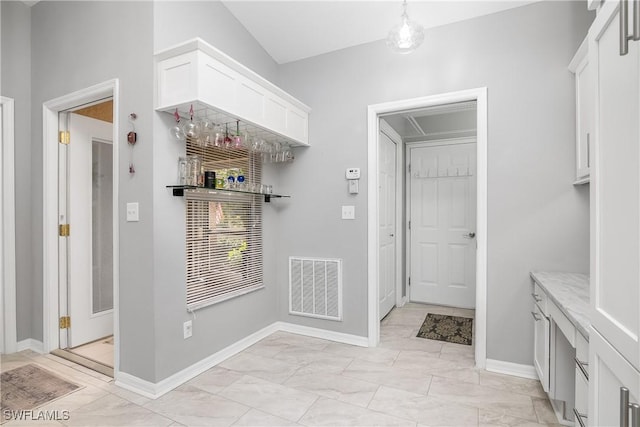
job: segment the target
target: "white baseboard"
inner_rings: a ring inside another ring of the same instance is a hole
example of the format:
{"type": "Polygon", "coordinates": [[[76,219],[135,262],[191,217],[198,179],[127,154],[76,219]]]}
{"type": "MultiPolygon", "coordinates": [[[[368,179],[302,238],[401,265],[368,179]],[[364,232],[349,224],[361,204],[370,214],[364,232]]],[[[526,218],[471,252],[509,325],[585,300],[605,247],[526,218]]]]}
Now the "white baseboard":
{"type": "Polygon", "coordinates": [[[115,384],[121,387],[137,393],[152,399],[156,399],[200,374],[242,351],[278,330],[276,322],[205,358],[157,383],[152,383],[124,372],[120,372],[116,375],[115,384]]]}
{"type": "Polygon", "coordinates": [[[492,372],[509,375],[525,378],[538,380],[539,378],[533,365],[525,365],[491,359],[487,359],[485,369],[492,372]]]}
{"type": "Polygon", "coordinates": [[[153,383],[139,378],[125,372],[116,372],[115,384],[118,386],[152,399],[156,399],[200,374],[242,351],[266,337],[276,332],[280,331],[313,337],[364,347],[368,346],[368,338],[330,331],[283,322],[276,322],[215,353],[157,383],[153,383]]]}
{"type": "Polygon", "coordinates": [[[31,350],[37,353],[42,354],[44,353],[44,346],[42,342],[34,339],[27,339],[17,342],[16,348],[16,352],[27,350],[31,350]]]}
{"type": "Polygon", "coordinates": [[[368,347],[368,338],[354,335],[331,331],[299,325],[286,322],[277,322],[278,329],[276,330],[297,334],[318,338],[363,347],[368,347]]]}

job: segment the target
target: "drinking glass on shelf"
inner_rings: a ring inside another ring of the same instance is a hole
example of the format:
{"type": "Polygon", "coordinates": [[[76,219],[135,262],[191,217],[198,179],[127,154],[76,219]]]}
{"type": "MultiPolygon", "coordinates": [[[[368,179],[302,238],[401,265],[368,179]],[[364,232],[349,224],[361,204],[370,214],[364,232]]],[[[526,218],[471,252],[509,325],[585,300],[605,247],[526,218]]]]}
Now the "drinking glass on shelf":
{"type": "Polygon", "coordinates": [[[186,185],[187,179],[187,159],[184,157],[179,157],[178,162],[178,184],[181,185],[186,185]]]}
{"type": "Polygon", "coordinates": [[[201,180],[200,177],[201,173],[202,161],[201,157],[197,155],[191,155],[187,157],[187,166],[186,185],[193,186],[198,186],[201,180]]]}

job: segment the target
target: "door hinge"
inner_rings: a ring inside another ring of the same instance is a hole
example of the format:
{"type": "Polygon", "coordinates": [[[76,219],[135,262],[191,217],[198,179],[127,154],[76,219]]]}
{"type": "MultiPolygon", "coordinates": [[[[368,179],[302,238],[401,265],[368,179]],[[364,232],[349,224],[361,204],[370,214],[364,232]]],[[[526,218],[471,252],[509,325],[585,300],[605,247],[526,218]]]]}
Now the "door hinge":
{"type": "Polygon", "coordinates": [[[68,237],[70,234],[70,224],[60,224],[59,227],[59,236],[62,237],[68,237]]]}
{"type": "Polygon", "coordinates": [[[70,143],[70,132],[68,131],[59,131],[59,142],[60,144],[64,144],[66,145],[70,143]]]}
{"type": "Polygon", "coordinates": [[[411,230],[411,222],[409,219],[408,224],[408,229],[411,230]]]}
{"type": "Polygon", "coordinates": [[[70,328],[71,324],[70,316],[61,316],[59,320],[59,328],[62,329],[66,329],[70,328]]]}
{"type": "Polygon", "coordinates": [[[411,283],[411,279],[409,276],[408,280],[408,284],[410,287],[411,283]]]}
{"type": "Polygon", "coordinates": [[[408,171],[410,174],[411,170],[411,164],[408,164],[408,171]]]}

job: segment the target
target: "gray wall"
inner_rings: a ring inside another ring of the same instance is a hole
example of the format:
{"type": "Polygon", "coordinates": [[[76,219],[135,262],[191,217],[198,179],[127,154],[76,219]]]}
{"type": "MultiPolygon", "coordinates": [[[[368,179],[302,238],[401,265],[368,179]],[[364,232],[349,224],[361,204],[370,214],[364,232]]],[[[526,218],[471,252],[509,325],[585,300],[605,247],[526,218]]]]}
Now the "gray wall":
{"type": "MultiPolygon", "coordinates": [[[[278,287],[275,281],[275,243],[272,237],[277,226],[277,217],[268,205],[264,203],[264,282],[266,288],[231,300],[198,310],[195,317],[187,313],[185,306],[185,207],[183,198],[172,196],[165,186],[176,182],[178,157],[185,154],[184,144],[179,144],[169,138],[169,129],[174,123],[170,113],[154,113],[154,202],[154,294],[156,339],[156,379],[160,380],[277,321],[276,307],[278,287]],[[183,340],[183,321],[193,320],[193,337],[183,340]]],[[[154,3],[154,37],[156,51],[198,36],[268,79],[275,79],[276,64],[220,2],[167,2],[163,1],[154,3]],[[187,13],[195,20],[189,22],[174,19],[187,13]]]]}
{"type": "Polygon", "coordinates": [[[30,126],[31,96],[30,74],[31,70],[31,59],[29,54],[31,41],[31,9],[19,1],[1,1],[0,5],[1,11],[1,53],[2,75],[0,85],[0,94],[15,99],[14,123],[17,130],[15,134],[15,180],[16,238],[16,272],[17,324],[17,337],[18,341],[33,337],[34,330],[41,331],[41,325],[37,323],[41,317],[41,313],[33,317],[32,307],[34,303],[32,270],[33,264],[30,198],[31,194],[32,173],[30,165],[31,153],[31,130],[30,126]]]}
{"type": "Polygon", "coordinates": [[[294,164],[280,176],[284,191],[292,194],[295,202],[279,218],[288,226],[281,228],[278,275],[282,288],[279,307],[281,320],[366,336],[367,302],[367,195],[367,131],[366,106],[371,104],[479,87],[488,86],[489,139],[488,144],[488,358],[530,365],[532,361],[533,327],[530,312],[529,270],[540,269],[587,272],[589,259],[588,189],[571,186],[575,172],[575,128],[574,81],[566,67],[586,33],[592,18],[583,2],[540,2],[525,7],[428,30],[422,47],[411,55],[401,56],[390,53],[382,41],[319,56],[280,66],[279,85],[312,106],[310,129],[311,148],[300,152],[294,164]],[[330,256],[344,258],[344,286],[345,318],[342,324],[287,315],[287,255],[330,256]],[[355,197],[347,194],[344,168],[362,167],[361,193],[355,197]],[[356,221],[340,221],[341,204],[355,204],[356,221]]]}
{"type": "Polygon", "coordinates": [[[119,178],[120,246],[120,310],[121,370],[151,381],[155,380],[155,340],[153,261],[154,248],[152,200],[154,143],[152,129],[154,117],[152,112],[153,80],[153,3],[149,2],[40,2],[32,7],[32,156],[29,162],[16,167],[29,169],[32,174],[31,203],[33,238],[33,255],[32,259],[34,304],[33,309],[33,338],[42,340],[42,237],[42,104],[46,101],[113,78],[120,79],[120,133],[122,137],[129,129],[128,115],[133,112],[139,114],[135,124],[138,135],[138,142],[133,150],[137,174],[129,176],[128,167],[130,150],[123,137],[115,149],[120,162],[119,178]],[[125,203],[133,201],[140,202],[140,222],[128,223],[124,221],[125,203]]]}
{"type": "Polygon", "coordinates": [[[139,141],[133,150],[137,174],[128,175],[129,146],[116,147],[120,162],[120,306],[121,370],[155,383],[278,319],[364,336],[367,332],[366,188],[367,182],[366,105],[481,86],[489,87],[489,305],[488,358],[531,364],[531,330],[528,271],[535,268],[588,271],[588,197],[586,189],[571,186],[574,171],[573,78],[565,68],[586,31],[591,18],[582,2],[543,2],[520,9],[430,30],[423,48],[409,56],[390,55],[383,42],[372,43],[278,67],[219,2],[51,2],[39,2],[29,11],[20,3],[2,2],[2,91],[21,103],[23,126],[32,135],[16,140],[16,167],[23,196],[17,199],[18,246],[19,338],[42,339],[42,102],[115,77],[120,78],[120,132],[128,131],[127,114],[136,112],[139,141]],[[294,197],[265,205],[265,289],[200,311],[194,321],[194,338],[182,340],[182,322],[192,317],[184,310],[184,201],[170,196],[164,186],[175,181],[177,157],[185,150],[166,136],[172,117],[153,111],[153,52],[197,35],[276,83],[312,107],[310,149],[297,149],[295,163],[281,167],[267,166],[264,180],[294,197]],[[292,255],[344,258],[344,322],[332,322],[287,315],[287,257],[292,255]],[[353,166],[362,168],[361,194],[348,196],[343,169],[353,166]],[[124,223],[125,203],[140,202],[140,223],[124,223]],[[356,221],[340,221],[340,205],[356,205],[356,221]],[[181,21],[186,5],[197,26],[181,21]],[[19,78],[31,67],[31,86],[19,78]],[[20,71],[9,71],[8,62],[17,61],[20,71]]]}

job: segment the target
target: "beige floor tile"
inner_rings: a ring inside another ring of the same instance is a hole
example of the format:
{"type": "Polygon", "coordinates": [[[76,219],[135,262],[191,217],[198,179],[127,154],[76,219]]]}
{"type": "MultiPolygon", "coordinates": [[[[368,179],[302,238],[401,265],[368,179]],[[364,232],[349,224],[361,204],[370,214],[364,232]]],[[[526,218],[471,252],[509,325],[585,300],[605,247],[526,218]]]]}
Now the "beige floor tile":
{"type": "Polygon", "coordinates": [[[324,352],[351,358],[358,359],[374,363],[381,364],[392,365],[400,351],[381,347],[362,347],[338,343],[330,343],[324,350],[324,352]]]}
{"type": "Polygon", "coordinates": [[[113,367],[114,361],[114,350],[113,337],[106,337],[106,338],[99,340],[71,349],[70,351],[74,353],[109,366],[113,367]]]}
{"type": "Polygon", "coordinates": [[[64,422],[67,426],[80,426],[84,427],[95,426],[169,426],[174,421],[150,410],[134,404],[115,395],[110,394],[71,412],[69,420],[64,422]]]}
{"type": "Polygon", "coordinates": [[[382,386],[376,393],[368,408],[399,417],[408,418],[424,425],[445,426],[478,426],[478,408],[468,407],[458,403],[444,402],[432,397],[393,388],[382,386]]]}
{"type": "Polygon", "coordinates": [[[404,325],[383,325],[380,330],[381,339],[385,337],[390,338],[407,338],[416,337],[418,330],[418,328],[411,328],[404,325]]]}
{"type": "Polygon", "coordinates": [[[324,349],[330,342],[326,340],[287,332],[277,332],[262,340],[265,341],[275,342],[292,346],[305,348],[320,351],[324,349]]]}
{"type": "Polygon", "coordinates": [[[290,347],[289,349],[273,356],[273,358],[299,367],[295,374],[322,372],[329,373],[340,373],[354,360],[353,358],[330,353],[323,351],[318,351],[297,347],[290,347]]]}
{"type": "Polygon", "coordinates": [[[532,421],[489,411],[485,409],[479,409],[479,427],[541,427],[542,425],[532,421]]]}
{"type": "Polygon", "coordinates": [[[219,367],[215,367],[206,371],[191,380],[186,384],[193,386],[210,393],[215,394],[221,391],[226,387],[230,385],[234,382],[242,378],[244,375],[238,372],[219,367]]]}
{"type": "Polygon", "coordinates": [[[343,376],[369,382],[423,394],[427,394],[431,379],[431,375],[421,375],[409,370],[395,368],[379,364],[356,360],[343,372],[343,376]]]}
{"type": "Polygon", "coordinates": [[[420,327],[424,321],[427,313],[420,310],[415,310],[393,309],[382,321],[380,325],[384,327],[389,326],[406,326],[411,328],[420,327]]]}
{"type": "Polygon", "coordinates": [[[413,350],[436,354],[437,358],[441,351],[443,344],[442,342],[433,340],[416,337],[405,338],[401,337],[392,337],[381,335],[380,346],[386,348],[398,350],[413,350]]]}
{"type": "Polygon", "coordinates": [[[283,385],[314,393],[321,396],[338,400],[360,406],[366,407],[380,385],[335,374],[320,373],[314,374],[297,374],[288,379],[283,385]]]}
{"type": "Polygon", "coordinates": [[[552,406],[550,402],[547,398],[539,399],[534,397],[533,402],[534,408],[539,422],[545,424],[558,424],[558,420],[556,416],[552,406]]]}
{"type": "Polygon", "coordinates": [[[299,426],[300,424],[275,416],[256,409],[251,409],[232,425],[237,426],[255,427],[260,426],[272,426],[276,427],[285,426],[299,426]]]}
{"type": "Polygon", "coordinates": [[[408,419],[396,417],[386,414],[346,403],[324,398],[320,398],[307,412],[300,421],[300,424],[311,426],[415,426],[416,423],[408,419]]]}
{"type": "Polygon", "coordinates": [[[472,384],[446,378],[436,377],[434,375],[429,391],[429,396],[450,402],[459,403],[489,410],[498,413],[521,418],[537,422],[538,419],[534,410],[532,399],[531,397],[489,387],[472,384]]]}
{"type": "Polygon", "coordinates": [[[298,421],[310,406],[317,400],[318,396],[315,394],[274,383],[262,379],[249,376],[244,376],[243,378],[235,382],[220,392],[219,395],[254,408],[291,421],[298,421]]]}
{"type": "Polygon", "coordinates": [[[431,375],[454,379],[475,384],[479,384],[479,371],[473,367],[469,367],[459,361],[443,359],[432,354],[419,351],[401,351],[393,366],[396,368],[409,370],[415,373],[419,373],[427,375],[431,375]]]}
{"type": "Polygon", "coordinates": [[[144,407],[185,425],[192,426],[230,426],[249,410],[249,407],[234,401],[209,393],[190,385],[184,385],[145,405],[144,407]]]}
{"type": "Polygon", "coordinates": [[[61,398],[44,405],[39,409],[57,411],[62,411],[64,410],[73,411],[108,395],[110,394],[106,390],[92,386],[84,386],[84,387],[71,393],[61,398]]]}
{"type": "Polygon", "coordinates": [[[516,393],[523,394],[544,399],[548,398],[547,396],[538,380],[527,379],[513,376],[494,373],[486,371],[479,371],[480,381],[480,385],[483,385],[510,391],[516,393]]]}
{"type": "Polygon", "coordinates": [[[299,367],[282,361],[271,358],[264,357],[249,353],[243,352],[223,362],[217,366],[236,372],[260,378],[277,383],[282,383],[292,375],[299,367]]]}

